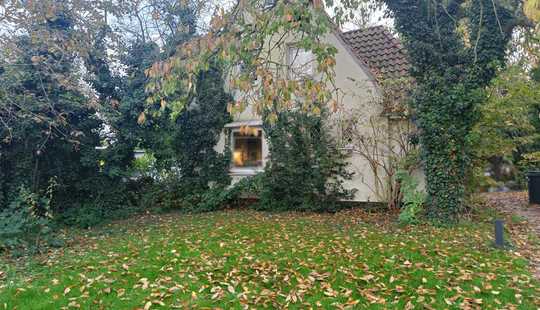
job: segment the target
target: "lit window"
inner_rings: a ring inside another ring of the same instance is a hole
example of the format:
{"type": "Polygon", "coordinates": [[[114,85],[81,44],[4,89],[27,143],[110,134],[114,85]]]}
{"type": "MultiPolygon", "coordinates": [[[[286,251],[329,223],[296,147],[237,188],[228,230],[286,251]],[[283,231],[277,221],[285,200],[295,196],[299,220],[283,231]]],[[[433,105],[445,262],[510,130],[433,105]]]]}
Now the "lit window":
{"type": "Polygon", "coordinates": [[[315,58],[312,52],[301,48],[293,47],[289,47],[287,56],[288,60],[288,64],[290,72],[290,78],[295,79],[303,79],[308,77],[312,77],[314,73],[314,68],[315,58]]]}
{"type": "Polygon", "coordinates": [[[258,167],[262,166],[262,130],[254,128],[245,128],[242,130],[233,132],[233,165],[236,167],[246,168],[251,167],[258,167]]]}

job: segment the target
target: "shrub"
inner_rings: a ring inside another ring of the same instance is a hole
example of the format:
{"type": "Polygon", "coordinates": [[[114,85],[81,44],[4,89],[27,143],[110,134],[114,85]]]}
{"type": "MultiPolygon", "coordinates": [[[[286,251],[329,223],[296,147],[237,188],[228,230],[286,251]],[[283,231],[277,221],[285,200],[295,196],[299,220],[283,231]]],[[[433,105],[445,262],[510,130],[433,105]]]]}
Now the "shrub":
{"type": "Polygon", "coordinates": [[[170,181],[155,183],[143,196],[144,204],[154,205],[160,210],[164,211],[171,210],[177,210],[183,212],[195,213],[216,211],[237,206],[242,198],[251,198],[258,195],[260,188],[260,183],[261,175],[257,175],[249,178],[245,178],[231,186],[215,185],[204,191],[189,194],[175,189],[182,184],[170,181]]]}
{"type": "Polygon", "coordinates": [[[418,183],[413,176],[411,176],[408,172],[401,170],[397,172],[397,177],[401,185],[403,195],[401,212],[398,219],[400,223],[405,224],[415,224],[419,222],[421,213],[423,212],[427,196],[423,191],[418,190],[418,183]]]}
{"type": "Polygon", "coordinates": [[[62,214],[59,220],[62,223],[69,226],[73,226],[81,228],[88,228],[96,226],[103,221],[106,216],[104,210],[101,206],[91,203],[82,203],[68,209],[64,212],[62,214]]]}
{"type": "Polygon", "coordinates": [[[25,248],[33,252],[39,251],[44,243],[51,241],[52,223],[53,218],[50,204],[54,185],[54,183],[50,183],[46,195],[41,196],[32,192],[22,185],[14,200],[10,202],[8,206],[0,212],[0,249],[8,249],[25,248]]]}
{"type": "Polygon", "coordinates": [[[83,185],[91,189],[86,198],[79,201],[62,210],[58,215],[56,221],[64,225],[75,226],[81,228],[90,228],[109,221],[122,218],[144,210],[147,206],[141,203],[141,196],[145,189],[147,183],[147,179],[140,179],[136,181],[128,180],[114,182],[114,179],[103,178],[94,182],[83,182],[83,185]]]}
{"type": "Polygon", "coordinates": [[[133,160],[132,165],[132,173],[135,177],[148,178],[152,178],[157,176],[156,166],[157,160],[153,153],[149,152],[145,152],[142,156],[133,160]]]}
{"type": "Polygon", "coordinates": [[[281,112],[274,124],[265,124],[265,131],[268,138],[271,157],[261,178],[262,182],[259,209],[271,211],[283,211],[287,210],[304,211],[336,211],[339,206],[338,202],[352,197],[354,192],[345,189],[343,185],[344,180],[350,179],[352,175],[346,170],[347,164],[345,156],[330,137],[328,128],[324,128],[325,115],[312,115],[302,112],[281,112]]]}
{"type": "Polygon", "coordinates": [[[261,189],[261,181],[262,175],[258,173],[258,175],[251,177],[241,179],[241,180],[228,188],[218,187],[212,189],[203,194],[201,201],[197,207],[197,211],[204,211],[202,212],[219,210],[224,208],[238,206],[240,199],[258,197],[261,189]]]}

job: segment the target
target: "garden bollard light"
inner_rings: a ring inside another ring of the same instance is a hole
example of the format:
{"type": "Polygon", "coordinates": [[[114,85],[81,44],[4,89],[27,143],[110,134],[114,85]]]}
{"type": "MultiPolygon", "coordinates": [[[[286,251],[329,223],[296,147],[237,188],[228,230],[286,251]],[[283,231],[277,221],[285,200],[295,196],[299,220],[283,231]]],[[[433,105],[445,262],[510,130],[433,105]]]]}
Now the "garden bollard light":
{"type": "Polygon", "coordinates": [[[496,220],[495,221],[495,245],[496,247],[500,248],[504,247],[504,220],[498,219],[496,220]]]}

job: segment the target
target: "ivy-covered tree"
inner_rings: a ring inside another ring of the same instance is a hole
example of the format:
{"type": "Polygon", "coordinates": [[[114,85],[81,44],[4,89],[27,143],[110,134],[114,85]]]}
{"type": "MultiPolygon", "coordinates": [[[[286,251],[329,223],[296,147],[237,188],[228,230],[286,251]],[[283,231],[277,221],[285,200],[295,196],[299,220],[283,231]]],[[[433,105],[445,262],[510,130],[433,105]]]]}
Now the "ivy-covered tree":
{"type": "Polygon", "coordinates": [[[177,158],[176,162],[179,169],[182,189],[187,195],[201,193],[209,189],[210,185],[227,186],[230,182],[228,173],[230,158],[228,153],[222,154],[217,152],[215,148],[225,125],[232,120],[227,110],[227,106],[233,98],[225,92],[221,70],[216,64],[207,71],[200,73],[197,82],[199,93],[188,106],[185,112],[178,117],[175,122],[175,131],[172,144],[177,158]]]}
{"type": "Polygon", "coordinates": [[[95,176],[99,170],[95,147],[99,144],[98,130],[101,124],[95,113],[95,109],[84,94],[73,88],[69,78],[73,80],[78,78],[78,70],[75,65],[76,55],[56,47],[70,42],[70,38],[75,30],[71,15],[65,10],[60,9],[52,13],[50,18],[29,28],[29,33],[17,37],[17,50],[22,52],[11,58],[9,63],[1,63],[3,69],[0,75],[0,117],[2,124],[0,131],[0,166],[3,174],[0,180],[1,205],[7,204],[19,192],[18,188],[22,186],[39,195],[45,192],[51,181],[55,184],[53,202],[56,209],[65,208],[78,199],[86,196],[89,191],[81,186],[80,181],[95,176]],[[54,44],[32,38],[45,31],[54,44]]]}
{"type": "MultiPolygon", "coordinates": [[[[175,128],[169,111],[162,111],[145,120],[138,117],[146,108],[145,104],[147,97],[145,87],[148,81],[145,72],[154,63],[167,56],[175,49],[176,45],[189,39],[195,34],[197,20],[196,11],[198,7],[198,1],[150,0],[145,2],[129,1],[122,5],[125,11],[100,29],[94,37],[93,44],[86,62],[90,74],[87,79],[97,94],[100,102],[100,114],[107,125],[105,140],[107,148],[104,152],[106,159],[104,168],[108,173],[116,174],[129,172],[128,168],[133,159],[133,149],[138,148],[147,149],[153,153],[160,168],[169,168],[175,163],[176,157],[172,144],[175,128]],[[108,50],[113,43],[113,54],[108,50]],[[112,69],[118,66],[122,69],[112,69]]],[[[158,112],[162,106],[159,102],[151,108],[158,112]]],[[[172,95],[183,92],[178,88],[172,95]]]]}
{"type": "Polygon", "coordinates": [[[488,0],[462,1],[443,1],[404,0],[400,1],[386,1],[389,11],[394,18],[397,30],[401,34],[412,63],[411,73],[416,81],[416,87],[413,93],[412,100],[420,133],[429,200],[429,214],[432,218],[443,221],[454,221],[463,209],[466,192],[466,179],[470,176],[471,152],[470,140],[472,129],[479,117],[478,107],[486,98],[485,88],[494,76],[498,68],[504,65],[507,45],[515,24],[515,17],[509,9],[496,1],[488,0]]]}

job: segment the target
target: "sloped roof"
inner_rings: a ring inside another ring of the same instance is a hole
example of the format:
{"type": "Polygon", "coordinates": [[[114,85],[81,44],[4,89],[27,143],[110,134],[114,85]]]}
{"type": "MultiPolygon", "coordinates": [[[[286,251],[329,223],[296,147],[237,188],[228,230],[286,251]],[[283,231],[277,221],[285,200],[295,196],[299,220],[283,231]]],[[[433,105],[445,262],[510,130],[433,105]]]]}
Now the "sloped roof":
{"type": "Polygon", "coordinates": [[[358,58],[360,58],[370,69],[377,78],[391,79],[408,77],[410,65],[404,48],[398,39],[397,39],[383,26],[377,26],[341,33],[342,38],[351,48],[358,58]]]}

